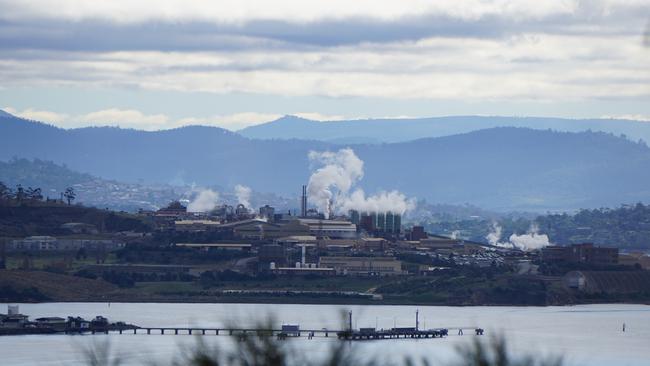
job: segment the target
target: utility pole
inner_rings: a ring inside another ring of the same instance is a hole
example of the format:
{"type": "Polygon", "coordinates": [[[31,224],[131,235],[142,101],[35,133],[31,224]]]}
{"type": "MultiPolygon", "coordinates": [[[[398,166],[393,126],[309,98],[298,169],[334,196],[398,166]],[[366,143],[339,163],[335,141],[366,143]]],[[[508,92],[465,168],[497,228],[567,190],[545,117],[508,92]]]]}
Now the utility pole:
{"type": "Polygon", "coordinates": [[[416,309],[416,321],[415,328],[417,332],[419,329],[419,309],[416,309]]]}
{"type": "Polygon", "coordinates": [[[352,311],[349,311],[348,318],[349,316],[349,329],[351,333],[353,329],[352,322],[352,311]]]}

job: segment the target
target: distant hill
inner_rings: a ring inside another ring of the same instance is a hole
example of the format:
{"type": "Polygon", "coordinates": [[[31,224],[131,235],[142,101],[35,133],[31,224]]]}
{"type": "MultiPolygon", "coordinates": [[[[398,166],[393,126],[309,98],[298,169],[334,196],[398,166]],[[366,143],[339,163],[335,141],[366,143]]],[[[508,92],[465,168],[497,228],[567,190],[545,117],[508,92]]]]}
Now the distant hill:
{"type": "Polygon", "coordinates": [[[260,139],[304,139],[346,144],[357,143],[403,142],[426,137],[442,137],[496,127],[522,127],[543,130],[549,129],[566,132],[601,131],[625,136],[634,141],[641,139],[650,143],[650,123],[629,120],[611,119],[571,119],[534,117],[462,116],[409,119],[376,119],[333,121],[322,122],[291,116],[286,116],[277,120],[243,129],[237,132],[246,137],[260,139]]]}
{"type": "Polygon", "coordinates": [[[59,198],[59,193],[64,191],[68,187],[93,181],[93,180],[98,179],[90,175],[77,172],[69,169],[64,165],[58,165],[50,161],[35,159],[37,160],[20,159],[16,158],[6,162],[0,161],[0,181],[12,188],[19,184],[25,187],[39,187],[46,190],[43,194],[52,198],[59,198]]]}
{"type": "Polygon", "coordinates": [[[47,160],[18,158],[13,158],[7,162],[0,161],[0,181],[13,190],[19,184],[26,188],[41,188],[43,196],[49,198],[60,198],[62,193],[69,187],[73,188],[76,194],[76,202],[82,203],[87,206],[91,206],[116,210],[135,211],[139,209],[157,209],[180,197],[180,196],[190,188],[156,184],[123,183],[118,181],[98,178],[89,174],[81,173],[70,169],[64,165],[59,165],[47,160]]]}
{"type": "MultiPolygon", "coordinates": [[[[365,176],[361,185],[367,192],[397,189],[412,197],[423,198],[430,202],[449,204],[470,203],[487,209],[532,211],[561,210],[610,206],[641,201],[650,203],[650,149],[644,144],[600,132],[569,133],[506,127],[486,129],[458,135],[387,144],[364,144],[350,145],[365,163],[365,176]]],[[[9,160],[13,156],[44,159],[66,164],[69,168],[107,179],[129,182],[216,185],[227,187],[244,184],[259,192],[270,192],[297,198],[301,184],[307,183],[310,171],[307,155],[310,150],[336,150],[342,146],[319,141],[296,140],[255,140],[215,127],[187,127],[164,131],[148,132],[107,127],[64,130],[40,123],[13,118],[0,118],[0,160],[9,160]]]]}

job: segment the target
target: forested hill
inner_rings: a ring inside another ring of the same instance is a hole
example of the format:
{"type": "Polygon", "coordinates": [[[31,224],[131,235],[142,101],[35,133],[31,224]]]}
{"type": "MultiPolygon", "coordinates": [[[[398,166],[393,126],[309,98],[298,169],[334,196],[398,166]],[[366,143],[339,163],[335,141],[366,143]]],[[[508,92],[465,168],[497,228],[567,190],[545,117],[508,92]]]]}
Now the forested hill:
{"type": "Polygon", "coordinates": [[[334,150],[350,146],[365,163],[365,174],[360,186],[368,193],[397,189],[410,197],[423,198],[430,202],[454,204],[470,203],[487,209],[532,211],[561,210],[614,206],[628,202],[650,202],[650,150],[646,145],[608,134],[593,132],[570,133],[516,128],[494,128],[458,135],[389,144],[355,144],[340,145],[306,140],[252,140],[222,129],[210,127],[188,127],[164,131],[150,132],[105,127],[66,130],[17,118],[0,118],[0,160],[8,161],[13,157],[46,159],[101,178],[127,182],[162,183],[180,183],[231,188],[237,184],[244,184],[259,192],[271,192],[288,197],[297,197],[301,185],[307,183],[312,167],[308,159],[309,151],[334,150]]]}
{"type": "MultiPolygon", "coordinates": [[[[33,160],[15,158],[7,162],[0,161],[0,181],[10,187],[14,187],[19,184],[25,187],[40,187],[47,190],[44,194],[47,196],[49,191],[56,192],[63,192],[67,187],[71,187],[78,184],[96,180],[93,176],[68,169],[65,165],[61,166],[49,161],[37,159],[33,160]]],[[[58,198],[58,193],[52,196],[52,198],[58,198]]]]}
{"type": "Polygon", "coordinates": [[[580,210],[576,215],[561,214],[547,215],[538,217],[536,221],[540,227],[540,231],[546,233],[554,243],[574,244],[588,242],[603,245],[632,249],[637,248],[650,249],[650,205],[639,204],[633,205],[627,205],[614,209],[604,208],[588,210],[580,210]]]}
{"type": "Polygon", "coordinates": [[[601,131],[625,136],[634,141],[641,139],[650,143],[650,123],[629,120],[613,119],[575,119],[532,117],[476,116],[459,116],[399,119],[365,119],[321,122],[292,116],[286,116],[274,121],[245,128],[238,132],[243,136],[259,139],[298,139],[317,140],[336,143],[368,143],[401,142],[427,137],[442,137],[496,127],[520,127],[538,129],[548,129],[567,132],[601,131]]]}

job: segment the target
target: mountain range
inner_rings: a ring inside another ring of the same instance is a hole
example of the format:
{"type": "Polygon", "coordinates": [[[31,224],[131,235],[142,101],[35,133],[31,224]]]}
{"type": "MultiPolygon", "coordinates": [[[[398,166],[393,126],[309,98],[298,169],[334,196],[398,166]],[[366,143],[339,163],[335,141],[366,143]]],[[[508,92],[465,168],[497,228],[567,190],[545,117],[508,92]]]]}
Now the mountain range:
{"type": "Polygon", "coordinates": [[[369,144],[336,143],[312,140],[289,139],[285,140],[269,139],[257,140],[218,128],[195,126],[151,132],[110,127],[92,127],[66,130],[42,123],[9,116],[0,117],[0,160],[9,160],[14,157],[51,160],[75,170],[103,178],[127,182],[179,184],[232,187],[237,184],[244,184],[259,192],[272,192],[288,197],[297,197],[313,169],[308,158],[309,151],[335,150],[349,146],[365,163],[365,174],[359,186],[369,193],[396,189],[411,197],[444,204],[472,204],[488,209],[541,211],[610,206],[639,201],[650,202],[650,149],[643,143],[601,132],[563,132],[515,127],[496,127],[447,136],[391,143],[369,144]]]}
{"type": "Polygon", "coordinates": [[[277,120],[245,128],[237,132],[243,136],[258,139],[299,139],[316,140],[337,143],[367,143],[402,142],[427,137],[442,137],[496,127],[523,127],[543,130],[547,129],[566,132],[600,131],[625,136],[634,141],[642,140],[650,142],[650,122],[619,119],[576,119],[529,117],[475,116],[461,116],[407,119],[375,119],[328,121],[323,122],[292,116],[285,116],[277,120]]]}

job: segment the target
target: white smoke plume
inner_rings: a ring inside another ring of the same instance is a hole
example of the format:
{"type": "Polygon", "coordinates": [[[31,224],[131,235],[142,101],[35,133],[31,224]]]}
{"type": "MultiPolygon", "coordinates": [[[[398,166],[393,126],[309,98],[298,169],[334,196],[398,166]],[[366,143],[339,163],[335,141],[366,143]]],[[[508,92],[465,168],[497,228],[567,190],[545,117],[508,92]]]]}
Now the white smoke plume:
{"type": "Polygon", "coordinates": [[[514,233],[509,237],[507,242],[501,242],[502,228],[495,222],[493,222],[491,232],[486,235],[486,238],[491,245],[507,248],[518,249],[525,251],[531,251],[540,249],[545,247],[551,245],[548,236],[545,234],[539,234],[539,229],[536,224],[532,224],[527,233],[522,235],[514,234],[514,233]]]}
{"type": "Polygon", "coordinates": [[[330,215],[330,201],[339,202],[341,198],[346,196],[353,185],[363,177],[363,161],[358,158],[352,149],[348,148],[333,152],[328,151],[322,152],[310,151],[308,156],[311,163],[319,164],[324,166],[317,169],[310,177],[307,190],[310,201],[315,203],[319,210],[324,213],[327,219],[330,215]]]}
{"type": "Polygon", "coordinates": [[[486,239],[488,243],[494,246],[499,246],[500,240],[501,240],[502,230],[501,226],[499,226],[496,222],[492,222],[492,230],[486,235],[486,239]]]}
{"type": "Polygon", "coordinates": [[[364,172],[363,168],[364,163],[349,147],[335,152],[320,152],[310,151],[309,156],[310,163],[322,165],[310,177],[308,185],[308,193],[310,201],[315,203],[320,212],[324,213],[327,219],[334,212],[346,212],[352,209],[365,212],[390,212],[402,214],[415,208],[415,200],[407,199],[405,195],[397,191],[383,192],[367,197],[361,188],[352,191],[353,187],[363,178],[364,172]]]}
{"type": "Polygon", "coordinates": [[[530,228],[527,234],[521,235],[512,234],[508,240],[516,247],[524,251],[531,251],[540,249],[545,247],[551,245],[548,236],[545,234],[539,234],[539,229],[537,225],[533,224],[530,228]]]}
{"type": "Polygon", "coordinates": [[[450,238],[455,240],[460,239],[460,232],[459,230],[455,230],[453,231],[452,232],[450,238]]]}
{"type": "Polygon", "coordinates": [[[237,184],[234,188],[236,197],[237,197],[238,203],[243,205],[248,208],[252,207],[251,206],[250,200],[252,191],[249,187],[237,184]]]}
{"type": "Polygon", "coordinates": [[[402,215],[407,211],[413,210],[415,207],[415,199],[409,199],[403,194],[397,191],[383,192],[367,197],[362,189],[356,189],[353,193],[348,196],[343,197],[342,202],[336,207],[345,212],[353,209],[358,211],[367,212],[390,212],[402,215]]]}
{"type": "Polygon", "coordinates": [[[201,190],[189,204],[186,209],[190,212],[207,212],[213,210],[216,206],[218,202],[219,197],[219,193],[209,189],[201,190]]]}

